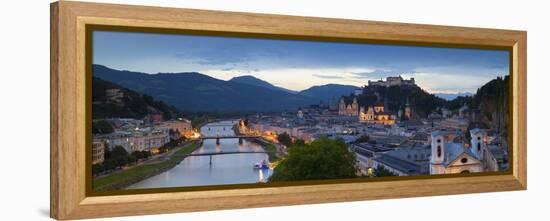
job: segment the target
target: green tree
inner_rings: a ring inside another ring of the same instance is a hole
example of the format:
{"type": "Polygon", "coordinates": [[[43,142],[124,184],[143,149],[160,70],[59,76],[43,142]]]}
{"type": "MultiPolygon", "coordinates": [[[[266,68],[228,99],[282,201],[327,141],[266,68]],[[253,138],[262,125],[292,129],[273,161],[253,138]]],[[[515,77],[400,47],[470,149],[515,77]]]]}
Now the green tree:
{"type": "Polygon", "coordinates": [[[121,167],[127,165],[130,161],[128,152],[121,146],[115,146],[111,152],[111,158],[115,160],[118,167],[121,167]]]}
{"type": "Polygon", "coordinates": [[[333,140],[323,137],[309,144],[299,145],[295,145],[290,149],[287,157],[283,159],[279,165],[275,169],[274,174],[270,177],[270,181],[284,181],[307,180],[326,179],[349,178],[356,177],[356,159],[354,154],[349,151],[345,143],[341,140],[333,140]]]}
{"type": "Polygon", "coordinates": [[[111,149],[108,143],[104,143],[104,159],[110,159],[111,157],[111,149]]]}
{"type": "Polygon", "coordinates": [[[129,155],[127,159],[128,162],[131,163],[136,163],[137,161],[137,157],[133,156],[134,155],[129,155]]]}
{"type": "Polygon", "coordinates": [[[113,132],[114,130],[110,123],[105,120],[99,120],[92,123],[92,130],[94,134],[108,134],[113,132]]]}
{"type": "Polygon", "coordinates": [[[141,151],[134,151],[133,153],[132,151],[132,156],[136,158],[137,159],[143,159],[144,157],[143,152],[141,151]]]}
{"type": "Polygon", "coordinates": [[[293,144],[294,145],[305,145],[305,141],[302,139],[296,139],[293,144]]]}
{"type": "Polygon", "coordinates": [[[104,171],[104,167],[102,163],[98,164],[96,164],[92,165],[92,173],[94,176],[99,174],[100,173],[104,171]]]}
{"type": "Polygon", "coordinates": [[[277,138],[280,143],[288,147],[292,145],[292,139],[288,133],[284,132],[284,133],[278,135],[277,138]]]}
{"type": "Polygon", "coordinates": [[[373,174],[376,177],[396,176],[399,176],[384,167],[385,166],[379,165],[374,169],[373,174]]]}
{"type": "Polygon", "coordinates": [[[146,150],[142,151],[142,155],[144,159],[147,159],[151,157],[152,156],[150,151],[144,151],[146,150]]]}
{"type": "Polygon", "coordinates": [[[103,163],[103,167],[104,171],[107,171],[112,170],[116,168],[117,168],[117,161],[113,159],[106,159],[103,163]]]}

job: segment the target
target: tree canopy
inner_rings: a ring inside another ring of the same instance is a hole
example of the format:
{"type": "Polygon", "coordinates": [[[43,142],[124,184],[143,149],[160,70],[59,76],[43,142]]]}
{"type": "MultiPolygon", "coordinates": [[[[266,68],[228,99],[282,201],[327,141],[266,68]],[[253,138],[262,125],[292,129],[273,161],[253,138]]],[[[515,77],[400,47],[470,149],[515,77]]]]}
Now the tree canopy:
{"type": "Polygon", "coordinates": [[[387,169],[383,166],[382,165],[378,165],[374,170],[373,175],[376,177],[396,176],[398,175],[394,173],[387,169]]]}
{"type": "Polygon", "coordinates": [[[289,181],[304,180],[327,179],[350,178],[356,177],[356,160],[355,155],[348,150],[345,143],[341,140],[332,140],[324,137],[314,141],[309,144],[296,144],[290,149],[287,157],[283,159],[275,169],[274,174],[270,177],[270,181],[289,181]]]}
{"type": "Polygon", "coordinates": [[[99,120],[92,123],[92,132],[95,134],[108,134],[113,132],[114,130],[110,123],[105,120],[99,120]]]}
{"type": "Polygon", "coordinates": [[[280,143],[288,147],[292,145],[293,143],[292,144],[292,139],[288,133],[285,132],[281,134],[278,134],[277,138],[280,143]]]}

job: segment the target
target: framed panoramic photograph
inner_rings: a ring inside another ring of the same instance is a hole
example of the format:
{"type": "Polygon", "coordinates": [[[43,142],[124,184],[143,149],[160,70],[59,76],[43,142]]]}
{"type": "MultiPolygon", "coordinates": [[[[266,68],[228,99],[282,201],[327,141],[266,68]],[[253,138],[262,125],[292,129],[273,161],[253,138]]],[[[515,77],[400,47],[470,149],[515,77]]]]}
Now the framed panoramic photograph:
{"type": "Polygon", "coordinates": [[[102,217],[329,202],[518,190],[526,189],[526,31],[454,27],[182,9],[72,2],[55,2],[51,7],[51,216],[58,219],[102,217]]]}

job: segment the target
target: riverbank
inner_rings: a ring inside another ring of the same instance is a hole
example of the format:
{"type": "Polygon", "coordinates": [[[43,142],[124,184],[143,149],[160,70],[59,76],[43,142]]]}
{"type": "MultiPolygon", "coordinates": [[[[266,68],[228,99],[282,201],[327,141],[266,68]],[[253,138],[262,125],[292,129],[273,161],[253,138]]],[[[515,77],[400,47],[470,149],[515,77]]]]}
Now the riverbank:
{"type": "Polygon", "coordinates": [[[268,158],[270,162],[275,162],[281,159],[277,156],[277,149],[274,144],[267,144],[262,146],[265,150],[267,152],[268,158]]]}
{"type": "Polygon", "coordinates": [[[193,152],[201,146],[197,141],[178,148],[166,155],[170,159],[164,159],[167,157],[162,157],[132,168],[114,173],[110,175],[94,179],[93,182],[93,187],[94,191],[102,191],[117,190],[125,188],[133,184],[164,172],[178,165],[186,157],[181,155],[189,154],[193,152]]]}
{"type": "MultiPolygon", "coordinates": [[[[270,162],[275,162],[279,160],[280,160],[280,158],[277,153],[279,152],[275,144],[260,137],[256,138],[253,138],[249,140],[253,142],[261,145],[262,148],[267,152],[268,158],[270,162]]],[[[235,134],[240,136],[241,135],[246,135],[248,134],[244,134],[239,131],[238,124],[234,124],[232,128],[235,134]]]]}
{"type": "Polygon", "coordinates": [[[272,143],[262,138],[253,138],[249,140],[260,145],[267,153],[266,153],[268,156],[269,162],[275,162],[279,160],[280,160],[280,158],[277,153],[279,152],[276,146],[272,143]]]}

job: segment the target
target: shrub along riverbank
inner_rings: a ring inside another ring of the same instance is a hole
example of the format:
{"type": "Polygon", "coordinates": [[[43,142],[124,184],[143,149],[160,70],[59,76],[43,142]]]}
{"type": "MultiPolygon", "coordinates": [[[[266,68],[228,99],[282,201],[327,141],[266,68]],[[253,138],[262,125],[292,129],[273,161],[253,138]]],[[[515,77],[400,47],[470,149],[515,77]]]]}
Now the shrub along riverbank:
{"type": "Polygon", "coordinates": [[[280,160],[280,158],[277,154],[277,149],[275,145],[275,144],[262,138],[254,138],[250,140],[250,141],[255,143],[261,145],[265,152],[266,151],[268,156],[268,160],[271,162],[275,162],[279,160],[280,160]]]}
{"type": "Polygon", "coordinates": [[[277,149],[274,144],[268,144],[263,146],[265,147],[264,148],[267,153],[269,161],[271,162],[275,162],[279,160],[280,159],[277,155],[277,149]]]}
{"type": "Polygon", "coordinates": [[[114,173],[110,175],[94,179],[92,184],[94,191],[103,191],[118,190],[129,186],[140,181],[159,174],[172,168],[179,164],[185,157],[180,155],[190,154],[201,146],[199,143],[192,143],[181,148],[174,153],[167,153],[166,157],[171,155],[170,159],[164,160],[160,159],[156,159],[151,162],[147,162],[129,169],[114,173]]]}

